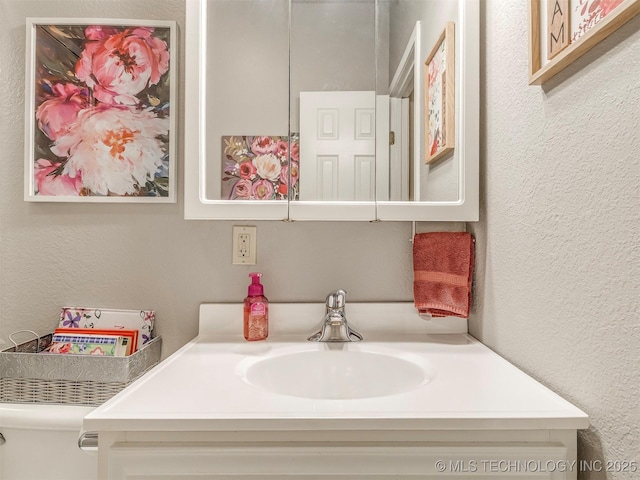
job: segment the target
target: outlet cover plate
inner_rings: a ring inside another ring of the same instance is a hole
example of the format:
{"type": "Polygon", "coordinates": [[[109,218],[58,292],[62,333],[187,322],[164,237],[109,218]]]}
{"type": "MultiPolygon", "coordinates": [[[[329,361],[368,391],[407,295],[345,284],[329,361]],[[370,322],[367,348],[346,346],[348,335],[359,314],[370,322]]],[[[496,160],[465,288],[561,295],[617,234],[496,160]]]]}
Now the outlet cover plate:
{"type": "Polygon", "coordinates": [[[257,249],[257,226],[233,226],[232,264],[237,265],[256,265],[257,249]]]}

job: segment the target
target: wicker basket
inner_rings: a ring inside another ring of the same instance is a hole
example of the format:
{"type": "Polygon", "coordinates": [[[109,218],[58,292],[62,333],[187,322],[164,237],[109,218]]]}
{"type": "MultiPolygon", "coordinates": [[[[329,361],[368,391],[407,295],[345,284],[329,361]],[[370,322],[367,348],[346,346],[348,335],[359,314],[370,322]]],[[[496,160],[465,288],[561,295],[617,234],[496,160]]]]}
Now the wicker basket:
{"type": "Polygon", "coordinates": [[[116,357],[77,355],[40,354],[35,352],[45,349],[51,341],[51,334],[0,352],[0,402],[9,403],[29,403],[62,404],[98,406],[130,384],[160,361],[162,338],[157,336],[132,355],[125,357],[116,357]]]}

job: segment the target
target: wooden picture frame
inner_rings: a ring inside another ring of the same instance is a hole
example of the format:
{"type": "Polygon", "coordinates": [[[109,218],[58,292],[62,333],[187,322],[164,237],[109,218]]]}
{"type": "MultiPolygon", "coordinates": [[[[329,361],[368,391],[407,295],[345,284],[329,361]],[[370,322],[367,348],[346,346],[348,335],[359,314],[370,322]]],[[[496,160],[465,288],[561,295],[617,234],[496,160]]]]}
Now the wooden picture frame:
{"type": "Polygon", "coordinates": [[[429,54],[424,64],[425,100],[424,118],[425,124],[425,163],[430,164],[440,159],[454,150],[455,140],[455,31],[454,22],[447,22],[445,27],[429,54]]]}
{"type": "Polygon", "coordinates": [[[604,2],[597,0],[529,0],[529,85],[543,84],[638,14],[640,10],[640,0],[611,0],[604,2]],[[559,43],[557,51],[550,52],[549,44],[559,43]]]}
{"type": "Polygon", "coordinates": [[[26,24],[25,127],[25,169],[24,200],[36,202],[112,202],[176,203],[177,150],[176,119],[178,112],[176,102],[178,54],[176,22],[116,19],[58,18],[27,18],[26,24]]]}

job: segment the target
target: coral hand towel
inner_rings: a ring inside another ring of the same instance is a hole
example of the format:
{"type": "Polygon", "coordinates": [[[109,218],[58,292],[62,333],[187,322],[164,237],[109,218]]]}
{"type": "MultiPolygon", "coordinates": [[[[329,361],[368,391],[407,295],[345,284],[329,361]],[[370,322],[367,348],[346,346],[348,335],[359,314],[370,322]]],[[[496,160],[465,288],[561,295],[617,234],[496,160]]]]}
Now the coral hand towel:
{"type": "Polygon", "coordinates": [[[474,260],[474,244],[472,236],[466,232],[432,232],[415,234],[413,245],[414,289],[414,300],[416,308],[422,313],[430,314],[435,317],[452,316],[468,318],[471,304],[471,288],[474,260]]]}

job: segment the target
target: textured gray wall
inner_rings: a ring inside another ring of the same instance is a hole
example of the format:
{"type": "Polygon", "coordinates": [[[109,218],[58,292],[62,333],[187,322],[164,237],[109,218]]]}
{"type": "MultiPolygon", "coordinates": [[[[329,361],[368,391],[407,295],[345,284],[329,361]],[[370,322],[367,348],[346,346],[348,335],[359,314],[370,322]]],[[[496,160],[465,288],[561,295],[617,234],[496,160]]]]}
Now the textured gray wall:
{"type": "MultiPolygon", "coordinates": [[[[640,16],[628,24],[542,87],[528,85],[527,1],[493,0],[483,2],[482,67],[481,223],[469,225],[478,238],[475,310],[469,326],[473,335],[588,413],[592,422],[591,429],[579,435],[579,458],[640,462],[640,358],[639,287],[640,163],[640,16]]],[[[597,472],[580,478],[640,479],[640,473],[597,472]]]]}

